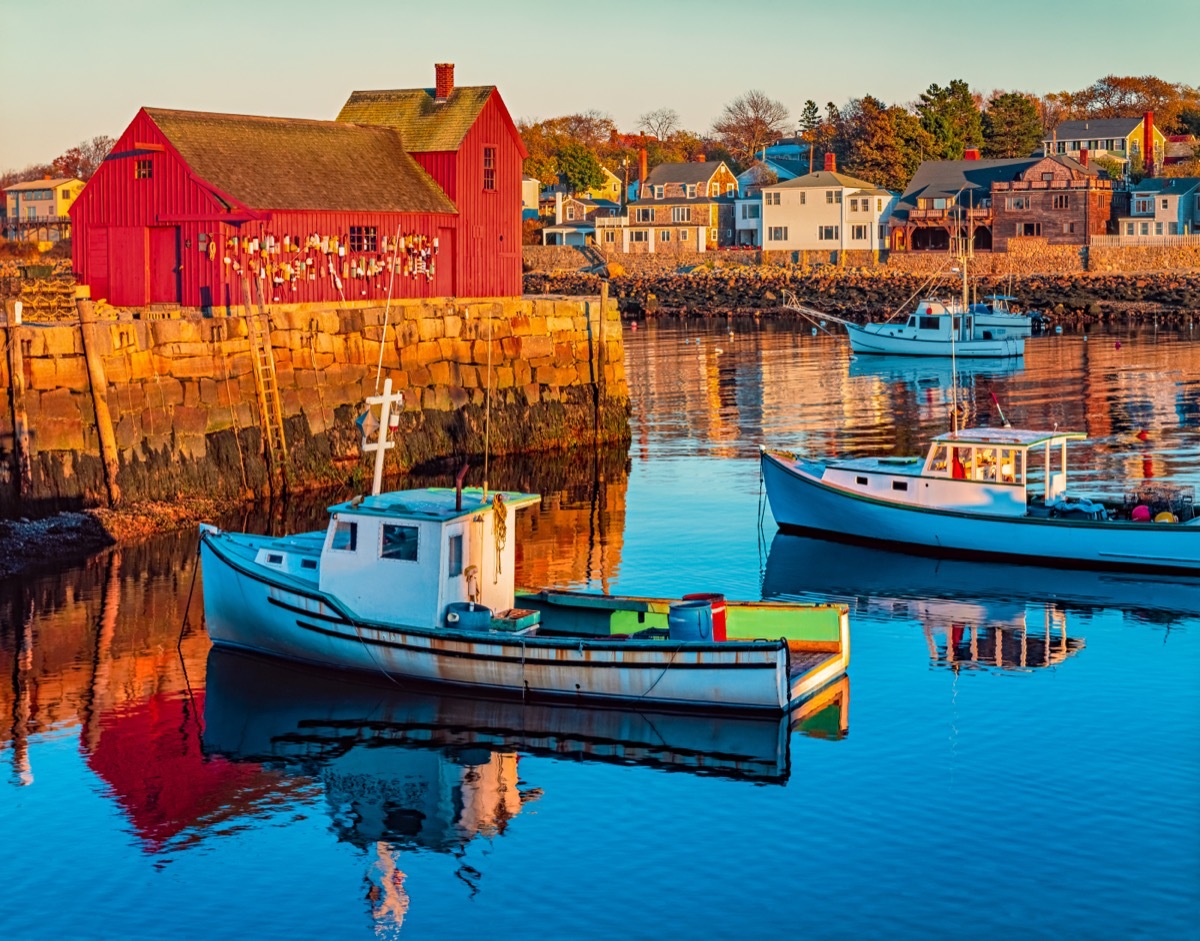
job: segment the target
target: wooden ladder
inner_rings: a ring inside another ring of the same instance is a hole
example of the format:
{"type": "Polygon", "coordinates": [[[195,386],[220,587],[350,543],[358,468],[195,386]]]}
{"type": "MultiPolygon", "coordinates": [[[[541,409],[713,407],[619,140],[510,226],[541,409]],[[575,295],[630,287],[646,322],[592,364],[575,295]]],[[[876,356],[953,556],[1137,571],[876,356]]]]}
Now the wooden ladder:
{"type": "Polygon", "coordinates": [[[288,479],[287,449],[270,334],[269,313],[247,315],[248,334],[259,408],[260,426],[264,440],[264,446],[271,474],[271,491],[276,493],[277,485],[286,490],[288,479]]]}

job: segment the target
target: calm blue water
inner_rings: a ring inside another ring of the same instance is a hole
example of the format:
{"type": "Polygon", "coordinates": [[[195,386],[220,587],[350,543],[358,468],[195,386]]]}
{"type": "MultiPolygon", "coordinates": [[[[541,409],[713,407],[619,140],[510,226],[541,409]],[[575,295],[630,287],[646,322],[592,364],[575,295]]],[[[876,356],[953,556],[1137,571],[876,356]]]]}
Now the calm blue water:
{"type": "MultiPolygon", "coordinates": [[[[521,524],[521,577],[636,593],[724,592],[731,597],[841,598],[852,606],[853,657],[848,684],[794,723],[737,723],[475,703],[209,653],[195,601],[178,650],[196,550],[192,535],[123,548],[61,573],[0,584],[0,791],[0,938],[162,938],[183,933],[260,938],[742,938],[792,934],[810,938],[1183,938],[1200,936],[1200,584],[923,560],[777,535],[761,503],[756,457],[759,444],[841,453],[908,452],[945,426],[950,373],[935,364],[851,361],[843,340],[718,320],[699,328],[643,324],[627,337],[635,432],[629,453],[497,469],[547,497],[521,524]]],[[[964,367],[959,378],[977,420],[1071,427],[1090,433],[1079,483],[1116,493],[1157,482],[1200,484],[1200,330],[1166,333],[1149,328],[1035,338],[1018,365],[964,367]]],[[[311,525],[319,510],[299,506],[283,519],[249,521],[260,528],[311,525]]]]}

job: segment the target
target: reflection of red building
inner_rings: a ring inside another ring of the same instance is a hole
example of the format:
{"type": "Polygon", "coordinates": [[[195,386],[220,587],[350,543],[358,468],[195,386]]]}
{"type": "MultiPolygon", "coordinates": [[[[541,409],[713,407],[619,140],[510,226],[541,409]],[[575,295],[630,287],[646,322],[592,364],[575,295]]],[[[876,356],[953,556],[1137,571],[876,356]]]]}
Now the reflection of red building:
{"type": "Polygon", "coordinates": [[[202,752],[198,714],[203,708],[203,691],[199,692],[194,705],[185,693],[160,693],[143,702],[125,706],[98,716],[100,731],[87,755],[87,765],[107,783],[115,800],[119,803],[148,852],[157,853],[186,830],[255,812],[261,798],[297,786],[253,763],[235,763],[221,757],[208,758],[202,752]]]}

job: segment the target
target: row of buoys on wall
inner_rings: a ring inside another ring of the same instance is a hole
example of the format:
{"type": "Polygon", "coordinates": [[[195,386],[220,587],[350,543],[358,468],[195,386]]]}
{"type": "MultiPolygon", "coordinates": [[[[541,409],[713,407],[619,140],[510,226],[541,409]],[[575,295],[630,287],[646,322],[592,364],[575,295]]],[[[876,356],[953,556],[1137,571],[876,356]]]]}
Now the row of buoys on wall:
{"type": "MultiPolygon", "coordinates": [[[[1136,505],[1131,512],[1131,520],[1135,522],[1151,522],[1151,512],[1149,507],[1145,505],[1136,505]]],[[[1153,516],[1153,521],[1157,523],[1174,523],[1178,522],[1177,516],[1170,511],[1164,510],[1153,516]]]]}

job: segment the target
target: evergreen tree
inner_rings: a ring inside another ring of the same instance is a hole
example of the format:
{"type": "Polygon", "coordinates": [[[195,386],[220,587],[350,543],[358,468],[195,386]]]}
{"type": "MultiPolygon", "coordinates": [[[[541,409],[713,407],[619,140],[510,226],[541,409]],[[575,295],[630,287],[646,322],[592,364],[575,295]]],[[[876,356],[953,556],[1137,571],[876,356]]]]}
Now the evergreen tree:
{"type": "Polygon", "coordinates": [[[813,157],[821,123],[820,112],[814,100],[805,101],[799,123],[802,138],[808,146],[809,172],[813,170],[813,157]]]}
{"type": "Polygon", "coordinates": [[[920,96],[917,110],[923,128],[932,136],[935,143],[935,157],[941,159],[961,159],[966,148],[978,148],[983,144],[982,120],[979,108],[966,82],[955,78],[944,88],[934,83],[920,96]]]}
{"type": "Polygon", "coordinates": [[[1042,139],[1042,124],[1036,101],[1029,96],[1018,92],[994,93],[982,117],[983,138],[983,156],[991,158],[1025,157],[1039,149],[1042,139]]]}

